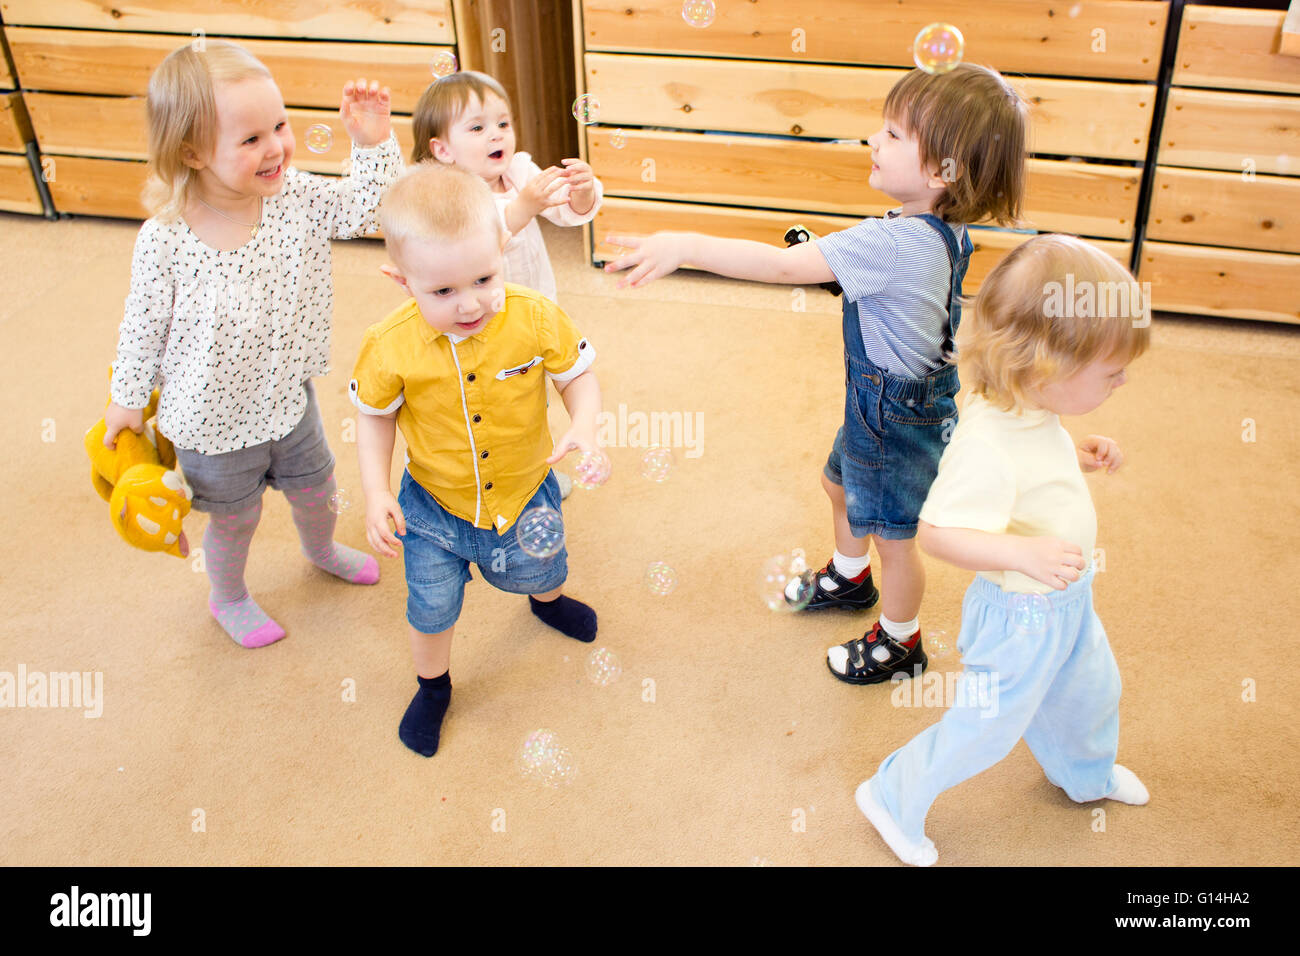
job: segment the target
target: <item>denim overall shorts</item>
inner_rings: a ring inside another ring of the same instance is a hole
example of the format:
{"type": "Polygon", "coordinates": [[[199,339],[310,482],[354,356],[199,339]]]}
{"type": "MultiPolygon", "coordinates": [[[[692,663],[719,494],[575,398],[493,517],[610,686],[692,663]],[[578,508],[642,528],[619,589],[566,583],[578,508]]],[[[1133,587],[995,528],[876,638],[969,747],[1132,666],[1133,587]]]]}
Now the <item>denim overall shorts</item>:
{"type": "MultiPolygon", "coordinates": [[[[956,364],[947,364],[922,379],[890,374],[872,363],[865,354],[856,302],[843,301],[846,383],[844,422],[836,437],[824,471],[829,480],[844,487],[848,520],[855,537],[874,535],[886,539],[914,538],[919,514],[937,472],[939,460],[957,420],[956,395],[960,386],[956,364]]],[[[949,353],[959,325],[961,285],[974,247],[966,235],[959,250],[952,231],[932,213],[918,216],[934,229],[945,243],[951,267],[947,330],[943,350],[949,353]]]]}

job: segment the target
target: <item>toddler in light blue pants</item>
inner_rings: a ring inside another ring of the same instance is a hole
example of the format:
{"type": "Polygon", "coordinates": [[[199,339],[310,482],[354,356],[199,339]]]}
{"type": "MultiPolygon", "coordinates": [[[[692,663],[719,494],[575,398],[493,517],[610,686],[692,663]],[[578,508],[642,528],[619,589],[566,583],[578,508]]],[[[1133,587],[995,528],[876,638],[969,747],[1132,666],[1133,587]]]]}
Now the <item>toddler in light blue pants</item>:
{"type": "Polygon", "coordinates": [[[1050,781],[1078,803],[1106,798],[1142,805],[1150,798],[1138,777],[1114,760],[1118,749],[1120,676],[1104,630],[1092,604],[1095,571],[1084,558],[1095,550],[1097,518],[1083,472],[1114,472],[1124,461],[1114,440],[1093,434],[1075,446],[1059,417],[1089,413],[1125,382],[1125,367],[1149,345],[1147,304],[1126,295],[1127,314],[1097,313],[1098,295],[1137,284],[1113,258],[1076,238],[1046,234],[1029,240],[1006,256],[983,282],[971,321],[959,333],[968,398],[920,513],[918,543],[929,555],[979,573],[965,594],[958,647],[965,667],[957,682],[955,701],[940,721],[885,758],[874,777],[860,784],[855,797],[859,807],[901,861],[930,866],[939,855],[924,831],[925,816],[939,794],[1002,761],[1022,736],[1050,781]],[[1090,290],[1090,298],[1064,306],[1057,293],[1066,288],[1090,290]]]}

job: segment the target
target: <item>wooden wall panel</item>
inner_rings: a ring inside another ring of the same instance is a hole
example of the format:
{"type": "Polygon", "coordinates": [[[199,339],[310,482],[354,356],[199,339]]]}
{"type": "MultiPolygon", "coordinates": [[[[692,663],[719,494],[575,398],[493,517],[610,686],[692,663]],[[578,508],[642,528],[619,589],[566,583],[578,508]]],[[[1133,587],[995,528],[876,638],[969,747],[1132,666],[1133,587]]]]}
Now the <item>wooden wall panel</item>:
{"type": "Polygon", "coordinates": [[[1150,282],[1153,305],[1157,310],[1300,323],[1300,293],[1295,278],[1300,274],[1300,256],[1205,247],[1148,241],[1142,247],[1139,281],[1150,282]]]}
{"type": "Polygon", "coordinates": [[[757,0],[717,3],[716,20],[706,29],[693,28],[683,20],[681,0],[583,0],[584,38],[588,51],[648,52],[778,60],[912,66],[911,46],[919,28],[936,21],[956,24],[965,36],[967,59],[1009,72],[1156,80],[1169,5],[1155,2],[1076,2],[1066,0],[900,0],[889,4],[847,0],[757,0]]]}
{"type": "Polygon", "coordinates": [[[201,29],[209,35],[282,36],[333,39],[343,37],[368,40],[437,43],[455,43],[449,0],[385,0],[381,3],[327,3],[316,0],[133,0],[129,3],[109,3],[98,0],[2,0],[0,10],[6,24],[75,27],[86,29],[140,31],[190,35],[201,29]]]}

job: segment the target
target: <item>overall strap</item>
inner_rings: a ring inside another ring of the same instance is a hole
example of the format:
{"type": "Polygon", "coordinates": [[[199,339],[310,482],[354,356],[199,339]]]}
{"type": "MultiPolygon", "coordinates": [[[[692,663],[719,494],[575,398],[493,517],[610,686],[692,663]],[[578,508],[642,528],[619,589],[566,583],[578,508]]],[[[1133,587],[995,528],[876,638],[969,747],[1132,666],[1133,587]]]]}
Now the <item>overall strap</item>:
{"type": "Polygon", "coordinates": [[[949,295],[947,304],[948,316],[948,326],[943,349],[945,354],[951,351],[961,316],[961,308],[959,300],[962,290],[962,283],[974,248],[968,234],[963,237],[962,245],[959,249],[952,229],[934,214],[926,213],[915,217],[924,221],[936,231],[943,241],[949,258],[951,270],[949,295]]]}

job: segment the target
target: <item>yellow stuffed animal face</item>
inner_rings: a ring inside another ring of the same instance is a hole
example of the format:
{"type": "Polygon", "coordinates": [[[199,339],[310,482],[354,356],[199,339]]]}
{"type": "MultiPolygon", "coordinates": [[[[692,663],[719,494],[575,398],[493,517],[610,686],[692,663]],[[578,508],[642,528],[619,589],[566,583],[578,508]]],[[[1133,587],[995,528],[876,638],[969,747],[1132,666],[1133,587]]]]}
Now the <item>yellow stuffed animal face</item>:
{"type": "Polygon", "coordinates": [[[125,540],[134,546],[149,551],[163,551],[183,558],[180,545],[182,519],[190,512],[190,492],[179,475],[158,465],[134,465],[123,473],[114,487],[110,503],[110,510],[114,525],[125,540]]]}

